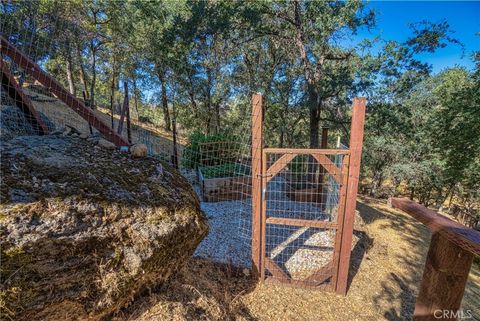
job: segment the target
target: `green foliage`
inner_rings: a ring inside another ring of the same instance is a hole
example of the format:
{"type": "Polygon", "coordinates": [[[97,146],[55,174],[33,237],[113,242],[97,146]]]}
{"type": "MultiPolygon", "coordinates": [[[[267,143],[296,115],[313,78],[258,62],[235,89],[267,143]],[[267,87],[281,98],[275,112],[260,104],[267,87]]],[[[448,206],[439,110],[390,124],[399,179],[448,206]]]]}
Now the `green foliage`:
{"type": "Polygon", "coordinates": [[[201,170],[204,178],[208,179],[213,178],[232,177],[245,176],[250,174],[250,166],[244,164],[238,163],[224,163],[224,164],[202,167],[201,170]]]}
{"type": "Polygon", "coordinates": [[[182,165],[188,168],[194,168],[201,166],[224,165],[239,157],[239,149],[238,138],[234,135],[228,132],[221,132],[217,134],[206,135],[198,131],[195,131],[190,135],[186,146],[183,153],[183,163],[182,165]],[[213,144],[206,145],[202,145],[206,143],[215,143],[213,144]],[[227,145],[222,143],[227,141],[227,145]],[[214,144],[221,142],[222,144],[214,144]]]}
{"type": "MultiPolygon", "coordinates": [[[[123,1],[101,0],[93,1],[39,1],[5,1],[0,3],[0,19],[9,39],[23,51],[33,53],[31,58],[40,63],[67,88],[72,86],[78,97],[84,90],[97,105],[109,107],[112,96],[115,104],[124,98],[119,86],[126,79],[133,97],[137,99],[139,119],[155,126],[164,126],[168,131],[173,118],[182,133],[191,134],[184,152],[183,165],[189,168],[200,166],[220,166],[210,169],[212,177],[228,172],[241,156],[239,142],[247,145],[249,140],[251,92],[261,92],[263,96],[265,144],[269,146],[292,147],[319,146],[319,128],[325,124],[332,132],[348,138],[349,131],[351,96],[367,95],[368,101],[362,169],[363,189],[376,197],[400,193],[407,194],[427,205],[440,205],[451,196],[474,211],[480,202],[478,169],[480,165],[480,54],[474,53],[478,69],[473,72],[460,68],[452,68],[432,77],[430,65],[417,59],[420,53],[431,53],[450,44],[459,45],[446,21],[413,23],[404,43],[376,37],[353,44],[350,39],[358,30],[375,26],[375,13],[362,1],[184,1],[123,1]],[[231,146],[210,145],[201,149],[201,143],[231,141],[231,146]]],[[[289,166],[294,173],[307,172],[308,158],[299,158],[289,166]]]]}

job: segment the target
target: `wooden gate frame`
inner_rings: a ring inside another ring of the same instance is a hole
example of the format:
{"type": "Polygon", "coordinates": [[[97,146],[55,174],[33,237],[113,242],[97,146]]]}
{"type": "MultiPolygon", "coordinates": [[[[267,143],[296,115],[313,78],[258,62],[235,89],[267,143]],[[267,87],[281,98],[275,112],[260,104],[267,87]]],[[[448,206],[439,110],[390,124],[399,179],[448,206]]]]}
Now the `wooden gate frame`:
{"type": "Polygon", "coordinates": [[[333,291],[345,295],[347,290],[355,211],[358,188],[361,156],[363,141],[366,99],[362,97],[353,99],[353,105],[349,150],[265,148],[263,146],[263,119],[262,96],[257,93],[252,96],[252,264],[254,275],[265,281],[265,267],[280,280],[292,285],[305,286],[305,281],[319,284],[332,276],[332,282],[320,288],[333,291]],[[266,218],[266,200],[264,196],[269,177],[277,173],[298,154],[311,154],[323,168],[341,183],[341,189],[339,195],[339,211],[336,223],[282,218],[266,218]],[[266,233],[266,224],[276,224],[337,229],[333,261],[314,273],[303,281],[293,281],[270,259],[265,255],[266,233]],[[326,155],[334,154],[343,154],[346,159],[343,163],[343,169],[337,168],[326,155]],[[266,153],[277,153],[284,155],[267,169],[266,153]],[[342,176],[342,172],[348,174],[342,176]]]}

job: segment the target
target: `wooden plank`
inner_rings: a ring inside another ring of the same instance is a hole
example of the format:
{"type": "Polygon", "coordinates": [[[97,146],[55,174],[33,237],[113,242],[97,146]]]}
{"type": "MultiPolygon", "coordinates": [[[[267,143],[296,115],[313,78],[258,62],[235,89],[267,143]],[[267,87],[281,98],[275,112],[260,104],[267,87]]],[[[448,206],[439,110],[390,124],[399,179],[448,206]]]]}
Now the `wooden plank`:
{"type": "Polygon", "coordinates": [[[267,159],[266,154],[262,153],[263,157],[262,159],[261,192],[261,255],[262,259],[261,266],[261,282],[265,281],[265,262],[264,258],[266,257],[266,236],[267,232],[266,228],[267,208],[266,192],[267,186],[267,181],[264,176],[267,166],[267,159]]]}
{"type": "Polygon", "coordinates": [[[82,101],[78,99],[67,91],[52,77],[45,72],[34,62],[8,42],[4,37],[0,36],[0,40],[1,44],[0,49],[2,53],[9,57],[35,79],[50,90],[59,99],[76,112],[90,124],[103,134],[105,138],[119,146],[129,146],[128,142],[123,137],[119,135],[104,122],[90,109],[86,107],[82,101]]]}
{"type": "Polygon", "coordinates": [[[345,149],[320,149],[300,148],[264,148],[264,152],[266,153],[273,154],[283,154],[287,153],[302,154],[312,154],[317,153],[315,154],[334,155],[345,155],[350,154],[350,151],[345,149]]]}
{"type": "Polygon", "coordinates": [[[0,67],[2,75],[1,79],[3,88],[13,100],[18,108],[24,113],[26,118],[30,123],[34,129],[40,134],[38,135],[43,135],[48,133],[48,129],[35,109],[31,101],[28,96],[24,94],[22,89],[13,76],[9,71],[6,65],[3,60],[0,60],[0,67]]]}
{"type": "Polygon", "coordinates": [[[424,224],[432,230],[432,231],[440,234],[463,249],[475,255],[480,255],[480,232],[467,227],[444,216],[434,211],[412,201],[406,198],[391,198],[390,202],[393,207],[400,209],[424,224]]]}
{"type": "Polygon", "coordinates": [[[123,130],[123,126],[125,119],[127,115],[128,101],[128,87],[127,82],[124,82],[124,99],[120,117],[117,130],[118,135],[122,135],[123,130]]]}
{"type": "Polygon", "coordinates": [[[295,226],[304,227],[321,228],[330,229],[337,229],[337,223],[335,222],[315,220],[293,219],[287,218],[270,217],[266,219],[266,224],[283,225],[295,226]]]}
{"type": "Polygon", "coordinates": [[[354,98],[353,103],[352,119],[349,149],[350,147],[350,157],[348,175],[348,182],[345,209],[344,225],[343,226],[339,265],[338,270],[338,280],[336,292],[345,295],[347,290],[347,286],[352,242],[356,203],[360,170],[361,155],[362,151],[364,130],[366,99],[362,98],[354,98]]]}
{"type": "MultiPolygon", "coordinates": [[[[321,145],[320,146],[321,149],[327,149],[328,147],[328,134],[329,128],[327,127],[322,127],[321,145]]],[[[318,181],[321,185],[323,182],[325,172],[325,170],[322,166],[320,169],[320,173],[318,181]]]]}
{"type": "Polygon", "coordinates": [[[285,282],[289,283],[291,280],[289,276],[272,260],[268,257],[265,256],[264,259],[265,268],[271,273],[273,277],[281,281],[281,282],[285,282]]]}
{"type": "Polygon", "coordinates": [[[323,283],[327,280],[333,276],[333,260],[326,265],[321,268],[303,280],[303,282],[311,284],[315,284],[318,285],[323,283]]]}
{"type": "Polygon", "coordinates": [[[251,239],[252,253],[252,261],[253,275],[258,277],[263,269],[261,267],[261,252],[262,226],[261,222],[262,218],[262,178],[262,165],[263,131],[262,127],[263,119],[262,98],[261,94],[254,94],[252,97],[252,149],[251,153],[252,155],[252,235],[251,239]]]}
{"type": "Polygon", "coordinates": [[[460,313],[459,311],[470,269],[473,261],[474,255],[457,244],[439,232],[435,232],[432,236],[426,262],[419,294],[417,298],[414,312],[413,321],[456,320],[460,313]]]}
{"type": "Polygon", "coordinates": [[[317,161],[317,162],[321,164],[325,170],[327,170],[330,175],[339,183],[341,183],[341,175],[340,171],[336,165],[326,156],[323,154],[312,153],[312,155],[317,161]]]}
{"type": "Polygon", "coordinates": [[[347,191],[348,179],[348,172],[350,155],[344,155],[342,163],[342,179],[343,181],[340,187],[337,214],[337,230],[335,236],[334,246],[333,261],[334,271],[333,269],[332,285],[335,290],[337,285],[338,279],[338,269],[340,261],[340,255],[345,213],[345,208],[347,191]]]}
{"type": "MultiPolygon", "coordinates": [[[[291,160],[297,156],[297,154],[288,153],[283,155],[278,159],[278,160],[267,169],[265,175],[266,181],[267,183],[280,171],[286,166],[290,163],[291,160]]],[[[265,153],[263,158],[267,158],[265,153]]]]}
{"type": "Polygon", "coordinates": [[[312,290],[327,291],[332,291],[332,286],[330,282],[328,283],[318,285],[312,284],[299,280],[294,280],[290,279],[289,281],[283,282],[283,281],[273,277],[268,277],[264,280],[266,284],[276,285],[280,285],[284,287],[297,288],[303,288],[312,290]]]}

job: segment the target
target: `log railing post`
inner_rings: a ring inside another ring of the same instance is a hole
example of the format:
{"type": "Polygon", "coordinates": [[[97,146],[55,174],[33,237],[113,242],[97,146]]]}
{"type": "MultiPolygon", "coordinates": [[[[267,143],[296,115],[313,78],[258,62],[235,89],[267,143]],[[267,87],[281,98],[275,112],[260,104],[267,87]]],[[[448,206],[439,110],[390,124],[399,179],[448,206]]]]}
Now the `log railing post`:
{"type": "Polygon", "coordinates": [[[252,265],[253,274],[256,278],[260,275],[261,259],[261,241],[262,237],[261,232],[262,229],[261,222],[262,187],[262,174],[263,134],[263,120],[262,95],[257,93],[252,96],[252,142],[251,146],[252,180],[252,233],[251,239],[252,265]]]}
{"type": "Polygon", "coordinates": [[[347,290],[352,240],[353,228],[360,171],[360,165],[363,142],[365,114],[366,99],[362,97],[360,98],[354,98],[352,109],[352,117],[350,139],[349,150],[350,148],[350,157],[348,171],[348,180],[343,227],[342,231],[336,231],[342,233],[339,265],[338,268],[338,278],[336,290],[337,293],[345,295],[347,290]]]}
{"type": "Polygon", "coordinates": [[[473,260],[473,254],[465,250],[436,231],[432,236],[424,270],[422,282],[415,306],[413,321],[456,320],[461,317],[460,307],[469,273],[473,260]]]}
{"type": "Polygon", "coordinates": [[[423,277],[415,307],[413,321],[453,320],[470,318],[470,312],[459,310],[464,293],[469,272],[475,255],[480,255],[480,232],[469,228],[415,202],[406,198],[392,198],[388,201],[392,207],[400,209],[425,225],[433,232],[423,274],[423,277]]]}

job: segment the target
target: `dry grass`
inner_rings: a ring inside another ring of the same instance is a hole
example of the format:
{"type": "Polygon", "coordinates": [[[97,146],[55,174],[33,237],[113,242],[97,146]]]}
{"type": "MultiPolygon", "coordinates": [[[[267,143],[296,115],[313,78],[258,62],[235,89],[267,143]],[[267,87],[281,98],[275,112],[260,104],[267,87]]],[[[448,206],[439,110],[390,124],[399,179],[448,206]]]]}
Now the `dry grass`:
{"type": "MultiPolygon", "coordinates": [[[[87,122],[62,102],[56,99],[37,92],[33,92],[29,89],[23,88],[28,95],[35,97],[32,101],[36,110],[44,113],[56,126],[63,126],[68,125],[73,127],[82,133],[89,134],[90,130],[87,122]]],[[[132,139],[133,143],[140,142],[146,143],[152,153],[167,156],[173,154],[173,139],[172,132],[167,131],[161,127],[152,124],[139,122],[136,113],[132,111],[132,139]]],[[[109,110],[98,106],[94,112],[101,119],[107,124],[111,125],[111,116],[109,110]]],[[[186,138],[179,134],[177,138],[178,142],[178,152],[180,158],[182,154],[183,147],[186,143],[186,138]]],[[[118,128],[118,124],[120,119],[120,115],[114,115],[114,129],[118,128]]],[[[122,135],[127,138],[126,122],[125,120],[122,135]]]]}
{"type": "MultiPolygon", "coordinates": [[[[354,320],[410,320],[412,315],[419,284],[421,280],[424,262],[428,247],[430,232],[422,225],[403,213],[389,208],[384,204],[372,199],[362,199],[358,206],[363,223],[355,229],[357,236],[363,240],[354,250],[352,266],[351,284],[347,297],[342,297],[331,293],[268,285],[256,284],[249,278],[225,265],[216,264],[204,260],[192,259],[184,269],[165,286],[138,300],[132,306],[118,314],[117,320],[147,321],[160,320],[354,320]]],[[[471,272],[462,308],[472,310],[475,320],[480,320],[480,270],[475,266],[471,272]]]]}

